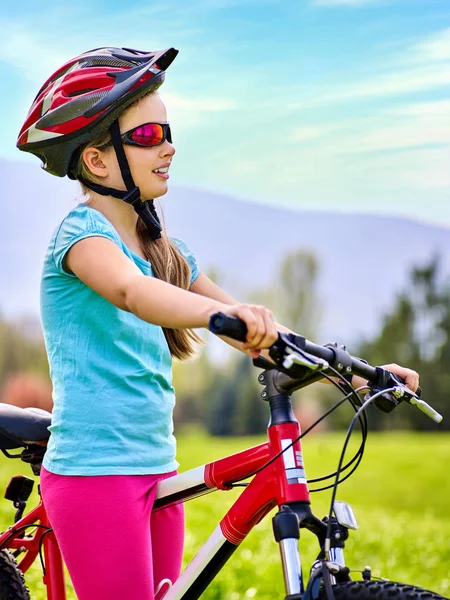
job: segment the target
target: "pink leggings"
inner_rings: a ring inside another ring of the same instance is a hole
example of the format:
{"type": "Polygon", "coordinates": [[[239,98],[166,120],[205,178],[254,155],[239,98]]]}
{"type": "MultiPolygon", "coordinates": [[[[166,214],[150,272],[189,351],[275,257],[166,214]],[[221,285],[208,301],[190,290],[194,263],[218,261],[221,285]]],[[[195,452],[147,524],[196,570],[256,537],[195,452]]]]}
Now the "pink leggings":
{"type": "Polygon", "coordinates": [[[184,513],[182,504],[152,513],[152,508],[156,492],[156,482],[175,473],[152,475],[65,476],[51,473],[42,468],[41,475],[42,495],[50,522],[53,528],[79,600],[122,600],[126,598],[153,600],[154,592],[160,581],[167,578],[174,582],[180,574],[184,539],[184,513]]]}

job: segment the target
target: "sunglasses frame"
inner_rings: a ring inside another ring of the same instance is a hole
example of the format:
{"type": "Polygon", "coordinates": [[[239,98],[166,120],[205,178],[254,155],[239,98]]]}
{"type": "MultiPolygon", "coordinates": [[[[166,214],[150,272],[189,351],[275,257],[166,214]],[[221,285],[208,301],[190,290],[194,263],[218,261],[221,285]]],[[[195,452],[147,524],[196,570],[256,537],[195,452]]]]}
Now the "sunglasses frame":
{"type": "MultiPolygon", "coordinates": [[[[163,144],[166,140],[172,143],[172,139],[170,125],[169,123],[147,122],[135,127],[127,131],[120,135],[123,144],[131,145],[143,148],[149,148],[156,147],[163,144]],[[157,144],[153,144],[148,146],[141,144],[133,140],[131,136],[135,131],[146,125],[158,125],[162,127],[163,131],[163,137],[162,141],[157,144]]],[[[101,150],[113,145],[112,141],[111,139],[106,142],[100,146],[98,146],[98,149],[101,150]]]]}
{"type": "Polygon", "coordinates": [[[172,138],[171,133],[170,124],[168,123],[146,122],[135,127],[122,134],[121,135],[122,142],[126,144],[145,148],[154,147],[158,146],[164,143],[166,140],[172,143],[172,138]],[[156,144],[147,145],[141,144],[133,140],[131,136],[136,130],[147,125],[158,125],[162,127],[162,131],[163,135],[162,141],[156,144]]]}

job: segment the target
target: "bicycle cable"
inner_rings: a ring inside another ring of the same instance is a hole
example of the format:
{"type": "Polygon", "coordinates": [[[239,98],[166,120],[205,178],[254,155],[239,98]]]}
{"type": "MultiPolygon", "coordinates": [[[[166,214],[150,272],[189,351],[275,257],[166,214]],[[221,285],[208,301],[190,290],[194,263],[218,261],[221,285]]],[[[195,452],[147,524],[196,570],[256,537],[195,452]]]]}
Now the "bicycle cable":
{"type": "Polygon", "coordinates": [[[26,531],[26,529],[33,528],[39,528],[44,529],[47,531],[43,533],[49,533],[47,532],[52,531],[52,529],[46,526],[40,524],[32,523],[33,524],[24,525],[19,527],[10,533],[0,545],[0,550],[2,550],[6,545],[9,541],[9,540],[13,538],[21,531],[26,531]]]}
{"type": "Polygon", "coordinates": [[[357,420],[361,413],[363,413],[370,404],[382,394],[392,392],[396,388],[391,388],[387,390],[382,390],[367,399],[361,406],[354,416],[349,426],[339,460],[336,478],[333,488],[331,499],[330,508],[328,516],[327,532],[324,546],[324,550],[329,560],[329,552],[331,545],[331,536],[332,516],[334,509],[334,504],[339,483],[339,475],[341,471],[341,467],[350,438],[357,420]]]}
{"type": "MultiPolygon", "coordinates": [[[[344,394],[346,395],[328,410],[303,432],[281,451],[273,457],[264,465],[250,474],[230,482],[224,482],[224,486],[229,489],[236,487],[247,487],[249,482],[241,483],[246,479],[255,475],[276,460],[286,451],[306,435],[323,420],[353,396],[356,396],[357,402],[360,403],[360,399],[357,394],[368,386],[363,386],[355,390],[350,383],[345,381],[346,387],[352,390],[347,394],[345,389],[331,377],[324,375],[327,379],[344,394]]],[[[365,448],[363,444],[357,452],[361,452],[361,456],[358,461],[357,466],[362,458],[362,454],[365,448]]],[[[340,470],[345,471],[355,459],[355,457],[340,470]]],[[[341,379],[341,374],[330,366],[330,370],[336,373],[340,380],[344,383],[341,379]]],[[[175,504],[185,503],[195,498],[185,500],[180,500],[175,502],[175,504]]],[[[210,489],[200,495],[205,495],[214,490],[210,489]]],[[[356,467],[345,477],[346,478],[351,475],[354,471],[356,467]]],[[[312,492],[321,490],[309,490],[312,492]]],[[[329,489],[329,486],[323,489],[329,489]]],[[[326,477],[334,476],[335,474],[326,477]]],[[[367,430],[365,435],[367,436],[367,430]]]]}
{"type": "Polygon", "coordinates": [[[42,555],[43,541],[46,535],[47,535],[53,532],[53,528],[49,528],[40,536],[39,543],[39,556],[43,573],[44,578],[46,574],[46,568],[44,562],[43,556],[42,555]]]}
{"type": "MultiPolygon", "coordinates": [[[[338,484],[339,485],[351,476],[357,469],[363,457],[368,434],[367,414],[363,410],[358,417],[359,422],[360,420],[362,438],[361,443],[355,455],[345,466],[341,468],[339,474],[343,473],[345,471],[355,462],[353,469],[343,477],[339,479],[338,484]]],[[[336,476],[338,472],[336,471],[333,473],[322,477],[309,480],[309,483],[316,483],[320,481],[325,481],[336,476]]],[[[308,490],[312,493],[321,491],[325,491],[334,487],[334,483],[322,487],[308,490]]],[[[370,389],[369,386],[361,386],[357,391],[357,393],[364,389],[370,389]]],[[[350,400],[351,403],[356,413],[358,409],[356,405],[350,400]]]]}
{"type": "MultiPolygon", "coordinates": [[[[350,393],[348,394],[327,411],[309,427],[282,450],[261,467],[252,473],[240,479],[238,479],[233,482],[225,482],[226,485],[233,487],[233,483],[239,482],[250,477],[252,477],[267,467],[280,457],[283,453],[293,446],[296,442],[300,440],[330,414],[353,396],[356,392],[353,387],[350,393]]],[[[324,374],[325,377],[343,393],[345,394],[345,389],[330,377],[324,374]]],[[[352,461],[343,467],[342,471],[346,470],[354,460],[353,458],[352,461]]],[[[341,375],[330,366],[330,370],[331,370],[340,376],[341,375]]],[[[325,477],[322,479],[326,479],[335,475],[335,473],[325,477]]],[[[329,489],[329,486],[323,489],[329,489]]],[[[312,490],[316,492],[320,490],[312,490]]],[[[350,384],[347,385],[351,387],[350,384]]]]}
{"type": "MultiPolygon", "coordinates": [[[[351,391],[320,417],[309,427],[282,450],[263,465],[252,473],[241,478],[230,482],[223,482],[228,487],[235,487],[235,484],[255,475],[265,469],[276,460],[285,452],[308,433],[335,410],[342,405],[345,401],[349,400],[354,409],[356,410],[355,403],[349,399],[355,396],[360,406],[360,400],[355,389],[347,382],[341,379],[341,373],[332,367],[328,369],[333,372],[339,379],[341,383],[337,382],[331,377],[324,373],[323,376],[327,379],[345,395],[347,390],[340,384],[345,382],[346,388],[350,387],[351,391]]],[[[360,419],[357,411],[363,434],[363,441],[355,456],[351,461],[341,468],[341,472],[345,471],[357,459],[357,465],[352,469],[351,473],[346,475],[345,479],[352,474],[361,461],[367,435],[367,417],[360,419]]],[[[320,478],[322,480],[334,477],[336,473],[320,478]]],[[[328,489],[333,486],[330,485],[322,489],[328,489]]],[[[321,489],[311,491],[321,491],[321,489]]]]}

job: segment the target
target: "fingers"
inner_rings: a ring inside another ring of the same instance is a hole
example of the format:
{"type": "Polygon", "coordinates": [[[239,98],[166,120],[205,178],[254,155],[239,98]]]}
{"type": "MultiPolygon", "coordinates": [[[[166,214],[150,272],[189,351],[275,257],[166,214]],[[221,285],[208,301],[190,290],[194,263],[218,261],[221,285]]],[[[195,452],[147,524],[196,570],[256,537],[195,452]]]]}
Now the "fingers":
{"type": "Polygon", "coordinates": [[[405,382],[406,386],[414,392],[416,392],[419,385],[419,374],[413,370],[400,366],[396,364],[390,364],[382,367],[400,376],[405,382]]]}
{"type": "Polygon", "coordinates": [[[237,305],[232,308],[232,314],[240,318],[246,323],[247,329],[247,336],[246,341],[243,346],[243,350],[254,358],[258,357],[261,349],[268,348],[277,340],[278,336],[277,327],[271,312],[263,306],[255,305],[237,305]]]}

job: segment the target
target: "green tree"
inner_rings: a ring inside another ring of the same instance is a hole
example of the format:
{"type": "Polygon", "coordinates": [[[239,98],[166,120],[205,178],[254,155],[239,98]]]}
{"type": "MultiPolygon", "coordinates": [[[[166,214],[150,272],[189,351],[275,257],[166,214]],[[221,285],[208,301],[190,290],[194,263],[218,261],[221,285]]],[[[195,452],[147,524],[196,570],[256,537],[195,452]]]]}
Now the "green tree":
{"type": "MultiPolygon", "coordinates": [[[[360,355],[373,364],[384,364],[392,362],[411,368],[419,372],[425,400],[441,413],[445,414],[450,394],[450,352],[449,348],[450,332],[450,286],[441,276],[439,257],[434,257],[425,265],[412,267],[406,289],[398,295],[392,312],[383,318],[379,335],[373,340],[364,342],[359,349],[360,355]]],[[[377,427],[410,427],[421,429],[449,428],[450,424],[445,421],[439,427],[418,411],[404,405],[386,418],[375,414],[371,417],[377,427]]]]}
{"type": "MultiPolygon", "coordinates": [[[[248,357],[232,355],[224,369],[217,370],[212,381],[213,385],[207,392],[208,404],[210,408],[207,421],[208,431],[214,435],[244,435],[260,433],[266,429],[269,415],[268,407],[260,398],[261,388],[257,382],[257,371],[248,357]]],[[[313,255],[303,250],[298,250],[286,256],[281,262],[278,275],[269,289],[252,293],[252,300],[265,305],[272,309],[280,322],[313,340],[319,321],[320,305],[318,300],[316,286],[319,269],[317,261],[313,255]]]]}
{"type": "Polygon", "coordinates": [[[252,297],[258,302],[265,304],[273,310],[278,320],[284,325],[309,339],[315,339],[320,319],[321,304],[317,290],[317,280],[319,272],[319,264],[317,258],[308,251],[298,249],[285,256],[280,263],[278,273],[269,289],[253,293],[252,297]]]}

